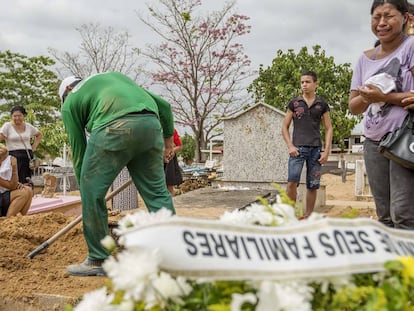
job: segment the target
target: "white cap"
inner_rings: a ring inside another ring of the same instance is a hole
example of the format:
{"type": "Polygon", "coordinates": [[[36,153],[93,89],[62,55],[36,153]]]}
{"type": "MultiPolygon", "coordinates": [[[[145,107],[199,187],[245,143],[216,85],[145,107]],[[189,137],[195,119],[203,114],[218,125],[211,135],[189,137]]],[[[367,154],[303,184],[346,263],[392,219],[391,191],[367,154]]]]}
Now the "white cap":
{"type": "Polygon", "coordinates": [[[75,76],[70,76],[64,79],[63,79],[59,87],[59,91],[58,91],[60,99],[63,101],[63,96],[66,90],[67,86],[71,85],[73,82],[83,80],[79,77],[75,76]]]}

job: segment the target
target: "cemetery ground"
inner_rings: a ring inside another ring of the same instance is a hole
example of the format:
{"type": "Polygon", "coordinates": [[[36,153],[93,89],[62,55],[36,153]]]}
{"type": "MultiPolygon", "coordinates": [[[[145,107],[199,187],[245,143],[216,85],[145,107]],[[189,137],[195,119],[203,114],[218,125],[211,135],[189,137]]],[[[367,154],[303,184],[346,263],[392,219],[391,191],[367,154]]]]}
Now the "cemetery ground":
{"type": "MultiPolygon", "coordinates": [[[[77,277],[69,276],[65,269],[68,265],[84,261],[86,254],[86,248],[83,238],[81,224],[77,225],[32,259],[27,258],[28,254],[71,222],[77,216],[69,216],[59,213],[51,212],[26,216],[19,216],[6,219],[0,218],[0,311],[19,310],[31,311],[50,310],[64,310],[65,303],[73,304],[86,293],[105,285],[108,279],[103,277],[77,277]]],[[[208,219],[216,219],[226,211],[230,211],[243,206],[267,192],[255,190],[216,191],[210,187],[205,187],[178,195],[174,199],[177,215],[181,216],[208,219]]],[[[344,184],[340,175],[324,174],[321,181],[326,185],[326,205],[315,210],[330,217],[375,217],[375,210],[372,200],[357,200],[355,196],[354,175],[348,175],[344,184]]],[[[144,208],[140,200],[140,209],[144,208]]]]}

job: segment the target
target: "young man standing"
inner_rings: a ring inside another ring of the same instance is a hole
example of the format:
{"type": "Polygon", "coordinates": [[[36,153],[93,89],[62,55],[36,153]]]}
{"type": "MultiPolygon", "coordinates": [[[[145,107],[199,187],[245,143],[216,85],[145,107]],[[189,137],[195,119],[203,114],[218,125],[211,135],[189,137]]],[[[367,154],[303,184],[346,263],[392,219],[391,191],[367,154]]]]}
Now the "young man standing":
{"type": "Polygon", "coordinates": [[[287,106],[287,111],[282,126],[282,135],[287,145],[289,154],[288,172],[287,195],[296,203],[297,192],[304,163],[306,162],[306,208],[303,218],[309,217],[315,206],[317,191],[320,185],[321,169],[321,165],[327,161],[331,146],[333,132],[330,117],[328,104],[315,93],[318,84],[316,72],[311,71],[306,71],[301,74],[301,85],[302,95],[292,99],[287,106]],[[325,141],[324,150],[321,154],[322,144],[320,130],[320,123],[323,123],[325,130],[325,141]],[[289,128],[293,119],[293,134],[291,140],[289,128]]]}

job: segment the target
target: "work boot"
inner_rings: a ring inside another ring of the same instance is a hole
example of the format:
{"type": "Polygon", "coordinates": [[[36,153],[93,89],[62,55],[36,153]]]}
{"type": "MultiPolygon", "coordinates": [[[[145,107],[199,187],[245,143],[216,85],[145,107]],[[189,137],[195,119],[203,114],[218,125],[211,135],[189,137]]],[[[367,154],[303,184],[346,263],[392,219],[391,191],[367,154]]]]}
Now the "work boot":
{"type": "Polygon", "coordinates": [[[106,273],[102,267],[103,260],[96,260],[86,259],[85,261],[79,264],[67,266],[67,270],[70,275],[79,276],[106,276],[106,273]]]}

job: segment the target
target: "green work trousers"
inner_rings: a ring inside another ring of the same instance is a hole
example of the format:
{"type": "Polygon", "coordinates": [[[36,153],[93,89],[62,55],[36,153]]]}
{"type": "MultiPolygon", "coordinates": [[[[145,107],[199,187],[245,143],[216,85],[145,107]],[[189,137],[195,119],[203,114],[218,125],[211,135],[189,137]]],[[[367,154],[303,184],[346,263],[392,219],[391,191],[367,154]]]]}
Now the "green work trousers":
{"type": "Polygon", "coordinates": [[[106,259],[109,255],[107,251],[101,244],[101,240],[109,234],[107,209],[105,198],[108,190],[116,177],[126,165],[136,187],[150,212],[155,212],[162,208],[166,208],[175,213],[171,196],[166,186],[163,165],[163,152],[164,144],[161,125],[155,114],[129,114],[100,129],[92,131],[87,144],[80,175],[80,190],[82,203],[83,225],[84,236],[88,247],[88,259],[106,259]]]}

